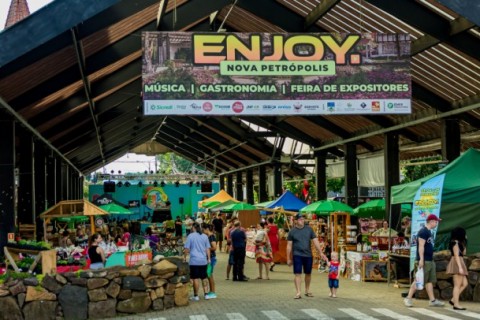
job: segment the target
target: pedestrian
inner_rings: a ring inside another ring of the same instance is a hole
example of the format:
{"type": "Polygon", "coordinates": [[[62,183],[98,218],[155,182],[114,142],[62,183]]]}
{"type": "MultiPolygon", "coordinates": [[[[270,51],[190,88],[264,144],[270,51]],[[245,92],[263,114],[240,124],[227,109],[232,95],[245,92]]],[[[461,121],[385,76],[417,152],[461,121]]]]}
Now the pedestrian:
{"type": "Polygon", "coordinates": [[[213,274],[214,269],[217,262],[216,253],[217,247],[217,243],[213,225],[204,223],[202,226],[203,231],[207,236],[209,240],[210,244],[210,263],[207,267],[207,275],[209,286],[209,290],[204,299],[213,299],[217,298],[215,287],[215,282],[213,274]]]}
{"type": "Polygon", "coordinates": [[[175,236],[181,238],[182,236],[182,232],[183,224],[180,216],[177,216],[175,222],[175,236]]]}
{"type": "Polygon", "coordinates": [[[216,241],[220,249],[222,248],[223,238],[223,230],[224,222],[222,218],[220,213],[213,217],[212,223],[214,227],[215,237],[216,235],[216,241]]]}
{"type": "Polygon", "coordinates": [[[153,251],[155,252],[159,250],[160,249],[158,246],[160,241],[159,238],[156,234],[153,234],[153,231],[151,227],[147,227],[145,233],[146,233],[145,238],[146,239],[149,241],[149,245],[152,250],[153,251]]]}
{"type": "Polygon", "coordinates": [[[236,220],[234,224],[234,228],[230,234],[231,242],[233,249],[233,256],[234,260],[233,271],[233,281],[248,281],[248,278],[244,274],[244,269],[246,250],[246,241],[247,239],[245,230],[242,229],[240,221],[236,220]]]}
{"type": "Polygon", "coordinates": [[[104,268],[106,260],[104,251],[100,246],[101,241],[102,243],[102,238],[100,234],[96,233],[89,238],[88,254],[90,261],[90,269],[97,269],[104,268]]]}
{"type": "MultiPolygon", "coordinates": [[[[435,298],[433,290],[433,285],[436,281],[436,267],[433,258],[434,239],[431,230],[435,229],[441,219],[433,214],[431,214],[427,217],[425,226],[418,231],[417,238],[416,261],[417,270],[423,268],[425,289],[429,298],[429,306],[436,307],[444,306],[443,302],[435,298]]],[[[413,307],[412,298],[417,288],[414,280],[410,288],[407,296],[404,300],[404,305],[407,307],[413,307]]]]}
{"type": "Polygon", "coordinates": [[[450,251],[452,255],[446,271],[447,274],[452,274],[454,287],[453,288],[452,298],[449,302],[453,307],[454,310],[466,310],[466,308],[459,306],[459,297],[461,293],[467,287],[468,283],[468,271],[463,258],[466,253],[466,248],[467,238],[465,229],[461,227],[455,227],[451,232],[451,238],[449,246],[450,251]]]}
{"type": "Polygon", "coordinates": [[[278,226],[274,223],[274,221],[273,217],[269,217],[267,220],[268,223],[267,228],[267,232],[271,247],[272,253],[272,260],[270,268],[270,271],[274,271],[273,269],[275,265],[274,259],[275,257],[275,253],[279,251],[279,230],[278,226]]]}
{"type": "Polygon", "coordinates": [[[229,255],[226,272],[226,280],[229,280],[231,271],[232,267],[233,269],[234,262],[234,258],[233,247],[231,243],[230,233],[234,230],[234,219],[232,219],[227,225],[227,229],[225,233],[226,237],[226,251],[229,255]]]}
{"type": "Polygon", "coordinates": [[[302,268],[305,275],[305,296],[309,297],[313,297],[313,295],[310,291],[311,275],[313,262],[313,258],[311,248],[311,243],[312,239],[319,255],[323,258],[326,259],[325,255],[323,254],[318,240],[314,232],[310,226],[306,225],[304,217],[299,213],[294,216],[295,224],[294,226],[289,232],[287,239],[287,263],[290,267],[293,264],[294,281],[296,292],[294,299],[301,299],[301,280],[302,268]]]}
{"type": "Polygon", "coordinates": [[[258,264],[259,270],[259,275],[256,279],[263,279],[262,271],[263,265],[265,268],[265,279],[270,280],[269,275],[269,267],[272,262],[273,256],[271,247],[270,242],[265,229],[266,223],[261,221],[257,228],[257,234],[255,240],[255,257],[258,264]]]}
{"type": "Polygon", "coordinates": [[[190,277],[193,283],[194,296],[189,299],[195,301],[199,301],[200,299],[198,295],[199,287],[199,280],[201,280],[204,292],[205,299],[208,299],[207,294],[208,291],[207,286],[207,266],[210,262],[210,244],[207,236],[203,234],[201,226],[197,223],[193,223],[192,231],[187,238],[184,248],[184,261],[186,262],[188,254],[189,255],[190,277]]]}
{"type": "Polygon", "coordinates": [[[192,227],[194,222],[191,218],[190,216],[186,216],[184,223],[185,223],[186,234],[187,238],[188,236],[191,232],[192,227]]]}
{"type": "Polygon", "coordinates": [[[337,290],[339,286],[339,265],[340,265],[338,257],[338,252],[332,252],[331,255],[331,259],[328,263],[329,270],[328,275],[328,283],[330,290],[330,292],[329,297],[336,298],[337,296],[336,297],[337,290]]]}

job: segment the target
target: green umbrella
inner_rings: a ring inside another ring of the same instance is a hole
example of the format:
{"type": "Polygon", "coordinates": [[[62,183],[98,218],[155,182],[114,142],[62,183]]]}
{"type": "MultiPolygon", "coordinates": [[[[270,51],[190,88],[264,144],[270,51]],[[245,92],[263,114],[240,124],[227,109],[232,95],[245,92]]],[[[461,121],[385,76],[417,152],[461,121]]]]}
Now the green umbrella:
{"type": "Polygon", "coordinates": [[[222,209],[225,211],[232,211],[249,210],[255,210],[258,208],[253,205],[246,203],[242,202],[238,202],[227,206],[222,209]]]}
{"type": "Polygon", "coordinates": [[[223,203],[219,201],[210,201],[208,202],[203,202],[202,204],[202,208],[209,208],[217,205],[223,203]]]}
{"type": "MultiPolygon", "coordinates": [[[[354,209],[354,215],[359,216],[357,217],[367,218],[371,217],[375,219],[384,219],[386,212],[386,205],[385,199],[374,199],[366,202],[354,209]]],[[[402,216],[406,216],[411,214],[411,204],[401,204],[401,210],[402,216]]]]}
{"type": "Polygon", "coordinates": [[[311,213],[315,213],[321,215],[328,215],[333,212],[344,212],[353,213],[353,208],[343,203],[333,200],[322,200],[313,203],[299,210],[300,212],[311,213]]]}
{"type": "Polygon", "coordinates": [[[104,205],[98,207],[106,211],[111,214],[131,214],[133,213],[129,210],[123,207],[112,202],[112,203],[104,205]]]}
{"type": "Polygon", "coordinates": [[[74,216],[70,217],[61,217],[55,218],[56,221],[68,223],[72,223],[85,222],[89,221],[89,217],[87,216],[74,216]]]}

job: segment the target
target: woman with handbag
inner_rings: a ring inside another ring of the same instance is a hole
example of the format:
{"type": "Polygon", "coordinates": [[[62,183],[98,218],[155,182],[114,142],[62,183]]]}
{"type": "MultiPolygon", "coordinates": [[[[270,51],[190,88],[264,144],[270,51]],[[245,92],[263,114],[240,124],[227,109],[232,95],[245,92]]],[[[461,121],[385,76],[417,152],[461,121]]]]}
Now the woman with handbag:
{"type": "Polygon", "coordinates": [[[449,302],[453,307],[454,310],[466,310],[466,308],[459,306],[459,297],[462,291],[467,287],[468,283],[468,271],[464,261],[463,257],[466,253],[466,244],[467,240],[466,233],[465,229],[461,227],[455,227],[451,232],[451,240],[449,246],[451,253],[451,258],[447,267],[446,274],[453,274],[453,280],[454,286],[452,296],[452,298],[449,302]]]}
{"type": "Polygon", "coordinates": [[[262,267],[265,267],[266,278],[265,279],[269,280],[269,268],[271,263],[273,259],[273,256],[270,242],[265,229],[266,222],[261,222],[258,226],[257,230],[257,234],[255,240],[256,249],[255,253],[256,261],[259,266],[259,275],[256,279],[263,279],[262,274],[262,267]]]}

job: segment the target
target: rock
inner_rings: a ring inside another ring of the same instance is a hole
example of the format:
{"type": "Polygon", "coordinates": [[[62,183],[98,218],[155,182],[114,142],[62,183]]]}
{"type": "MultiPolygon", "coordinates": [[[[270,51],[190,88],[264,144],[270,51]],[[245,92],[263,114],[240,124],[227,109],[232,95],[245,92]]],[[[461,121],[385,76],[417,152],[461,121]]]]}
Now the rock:
{"type": "Polygon", "coordinates": [[[175,290],[174,298],[174,302],[176,306],[184,306],[188,305],[189,301],[189,293],[188,286],[186,285],[182,285],[175,290]]]}
{"type": "Polygon", "coordinates": [[[108,279],[109,280],[113,280],[111,279],[117,278],[121,275],[120,274],[118,271],[109,271],[106,277],[104,277],[108,279]]]}
{"type": "Polygon", "coordinates": [[[470,285],[474,285],[478,282],[479,276],[480,275],[476,272],[469,272],[469,274],[467,278],[470,285]]]}
{"type": "Polygon", "coordinates": [[[147,288],[155,288],[160,287],[167,283],[167,279],[163,279],[158,276],[150,276],[146,279],[145,279],[144,283],[147,288]]]}
{"type": "Polygon", "coordinates": [[[448,281],[442,280],[437,282],[437,286],[440,290],[444,290],[445,288],[452,287],[452,284],[448,281]]]}
{"type": "Polygon", "coordinates": [[[62,288],[62,287],[55,279],[55,278],[47,274],[43,279],[41,286],[46,289],[53,293],[58,294],[62,288]]]}
{"type": "Polygon", "coordinates": [[[453,288],[451,285],[450,287],[446,287],[446,288],[440,291],[440,298],[443,300],[449,301],[452,298],[453,288]]]}
{"type": "Polygon", "coordinates": [[[87,290],[85,287],[70,285],[65,285],[62,289],[59,295],[58,299],[63,311],[65,319],[87,319],[88,315],[88,297],[87,290]]]}
{"type": "Polygon", "coordinates": [[[473,291],[473,301],[476,302],[480,302],[480,283],[477,283],[474,288],[473,291]]]}
{"type": "Polygon", "coordinates": [[[85,278],[70,278],[70,281],[72,285],[75,285],[85,287],[87,286],[87,279],[85,278]]]}
{"type": "Polygon", "coordinates": [[[473,287],[469,285],[463,291],[460,295],[459,299],[462,301],[472,301],[473,297],[473,287]]]}
{"type": "Polygon", "coordinates": [[[122,276],[139,276],[140,274],[140,272],[138,270],[134,269],[124,269],[119,271],[121,277],[122,276]]]}
{"type": "Polygon", "coordinates": [[[39,283],[37,278],[35,277],[30,277],[32,278],[27,278],[23,280],[24,285],[27,286],[37,286],[39,283]]]}
{"type": "Polygon", "coordinates": [[[26,292],[26,289],[23,283],[24,282],[19,282],[15,285],[10,287],[9,290],[12,295],[15,296],[20,293],[22,293],[26,292]]]}
{"type": "Polygon", "coordinates": [[[23,319],[22,312],[16,301],[13,297],[3,297],[5,298],[0,298],[0,320],[21,320],[23,319]]]}
{"type": "Polygon", "coordinates": [[[156,311],[159,311],[164,310],[164,306],[163,299],[155,299],[157,300],[153,301],[152,305],[152,309],[156,311]]]}
{"type": "Polygon", "coordinates": [[[443,260],[439,261],[436,261],[436,271],[439,272],[446,271],[447,266],[449,261],[443,260]]]}
{"type": "Polygon", "coordinates": [[[36,320],[40,319],[45,320],[50,320],[48,319],[55,320],[56,318],[56,310],[58,302],[56,301],[35,301],[26,304],[23,309],[24,319],[27,320],[36,320]]]}
{"type": "Polygon", "coordinates": [[[79,275],[82,278],[93,278],[94,276],[93,272],[91,271],[82,271],[84,272],[80,272],[79,275]]]}
{"type": "Polygon", "coordinates": [[[152,303],[149,296],[145,291],[142,295],[133,297],[130,299],[118,302],[117,307],[117,311],[127,313],[142,313],[147,312],[150,307],[152,303]]]}
{"type": "Polygon", "coordinates": [[[106,279],[100,278],[92,278],[87,280],[87,288],[90,290],[102,287],[109,283],[110,282],[106,279]]]}
{"type": "Polygon", "coordinates": [[[173,295],[175,292],[176,288],[176,284],[168,283],[165,290],[165,294],[169,295],[173,295]]]}
{"type": "Polygon", "coordinates": [[[446,271],[440,271],[442,272],[437,272],[437,279],[440,280],[447,280],[452,278],[452,275],[451,274],[447,274],[446,271]]]}
{"type": "Polygon", "coordinates": [[[180,276],[174,276],[169,279],[168,278],[168,282],[173,283],[189,283],[190,281],[190,276],[188,275],[184,275],[180,276]]]}
{"type": "Polygon", "coordinates": [[[471,261],[473,262],[470,264],[469,271],[480,271],[480,259],[478,258],[475,259],[471,261]]]}
{"type": "Polygon", "coordinates": [[[94,302],[102,301],[107,300],[107,295],[104,287],[101,288],[90,290],[88,292],[89,301],[94,302]]]}
{"type": "Polygon", "coordinates": [[[175,272],[178,269],[176,265],[171,262],[166,260],[162,260],[154,265],[152,267],[151,273],[157,275],[163,275],[169,273],[175,272]]]}
{"type": "Polygon", "coordinates": [[[150,298],[153,302],[154,301],[159,298],[157,296],[155,290],[151,290],[152,291],[149,291],[150,298]]]}
{"type": "Polygon", "coordinates": [[[126,300],[131,298],[132,296],[132,291],[130,290],[125,289],[121,289],[119,293],[118,298],[120,300],[126,300]]]}
{"type": "Polygon", "coordinates": [[[17,295],[17,299],[19,307],[22,308],[25,302],[26,294],[24,293],[20,293],[17,295]]]}
{"type": "Polygon", "coordinates": [[[148,277],[152,268],[152,266],[150,265],[143,265],[141,266],[140,266],[136,269],[140,272],[140,276],[145,279],[146,278],[148,277]]]}
{"type": "Polygon", "coordinates": [[[110,297],[115,298],[117,297],[119,293],[121,288],[120,285],[115,282],[112,281],[108,286],[106,289],[106,292],[110,297]]]}
{"type": "Polygon", "coordinates": [[[153,263],[157,263],[166,258],[162,255],[155,255],[155,257],[153,259],[153,263]]]}
{"type": "Polygon", "coordinates": [[[119,278],[114,278],[112,281],[120,285],[122,284],[122,278],[118,277],[119,278]]]}
{"type": "Polygon", "coordinates": [[[10,291],[7,289],[0,289],[0,297],[4,297],[10,295],[10,291]]]}
{"type": "Polygon", "coordinates": [[[42,287],[34,287],[28,286],[27,289],[26,297],[25,302],[41,300],[53,301],[57,300],[56,295],[53,293],[49,292],[45,289],[42,287]]]}
{"type": "Polygon", "coordinates": [[[166,260],[176,265],[177,267],[177,269],[176,274],[180,276],[185,275],[189,275],[190,273],[190,268],[188,263],[183,261],[183,259],[182,258],[174,257],[169,257],[164,260],[166,260]]]}
{"type": "Polygon", "coordinates": [[[93,272],[93,277],[96,278],[105,278],[107,276],[108,272],[109,271],[103,270],[105,271],[101,271],[93,272]]]}
{"type": "Polygon", "coordinates": [[[15,279],[10,278],[7,282],[4,283],[4,286],[5,284],[7,288],[17,285],[20,281],[21,280],[15,279]]]}
{"type": "Polygon", "coordinates": [[[174,297],[174,295],[165,295],[163,299],[164,307],[166,309],[173,308],[175,304],[174,297]]]}
{"type": "Polygon", "coordinates": [[[434,252],[433,259],[435,261],[445,260],[447,262],[447,264],[451,257],[451,253],[450,250],[442,250],[440,251],[434,252]]]}
{"type": "Polygon", "coordinates": [[[59,283],[64,285],[67,284],[67,279],[63,276],[59,274],[56,274],[55,276],[55,280],[59,283]]]}
{"type": "Polygon", "coordinates": [[[158,298],[163,298],[165,294],[165,289],[162,287],[158,287],[160,288],[156,288],[155,291],[155,292],[158,298]]]}
{"type": "Polygon", "coordinates": [[[137,276],[127,276],[123,278],[123,282],[122,285],[123,289],[127,289],[139,291],[145,291],[146,287],[142,278],[137,276]]]}
{"type": "Polygon", "coordinates": [[[89,319],[102,319],[106,318],[115,317],[116,315],[116,305],[117,301],[114,299],[108,299],[108,300],[97,302],[90,302],[88,305],[88,309],[89,319]]]}
{"type": "Polygon", "coordinates": [[[158,275],[159,277],[164,279],[168,279],[172,278],[175,274],[174,272],[169,272],[171,273],[161,274],[163,275],[158,275]]]}

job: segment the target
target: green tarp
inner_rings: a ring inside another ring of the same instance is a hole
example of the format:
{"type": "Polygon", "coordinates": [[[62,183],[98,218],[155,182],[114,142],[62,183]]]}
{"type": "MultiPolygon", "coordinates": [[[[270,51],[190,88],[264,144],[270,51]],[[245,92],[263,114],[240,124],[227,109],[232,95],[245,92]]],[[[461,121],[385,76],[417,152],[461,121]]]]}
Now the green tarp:
{"type": "Polygon", "coordinates": [[[442,196],[442,204],[440,214],[441,221],[437,235],[442,236],[446,236],[455,226],[461,226],[467,230],[468,240],[468,248],[469,253],[480,252],[480,219],[478,215],[480,214],[480,151],[475,149],[469,149],[458,158],[442,169],[435,173],[421,179],[405,184],[391,187],[392,200],[392,204],[405,203],[412,203],[417,191],[422,184],[435,176],[445,173],[445,177],[442,196]]]}

